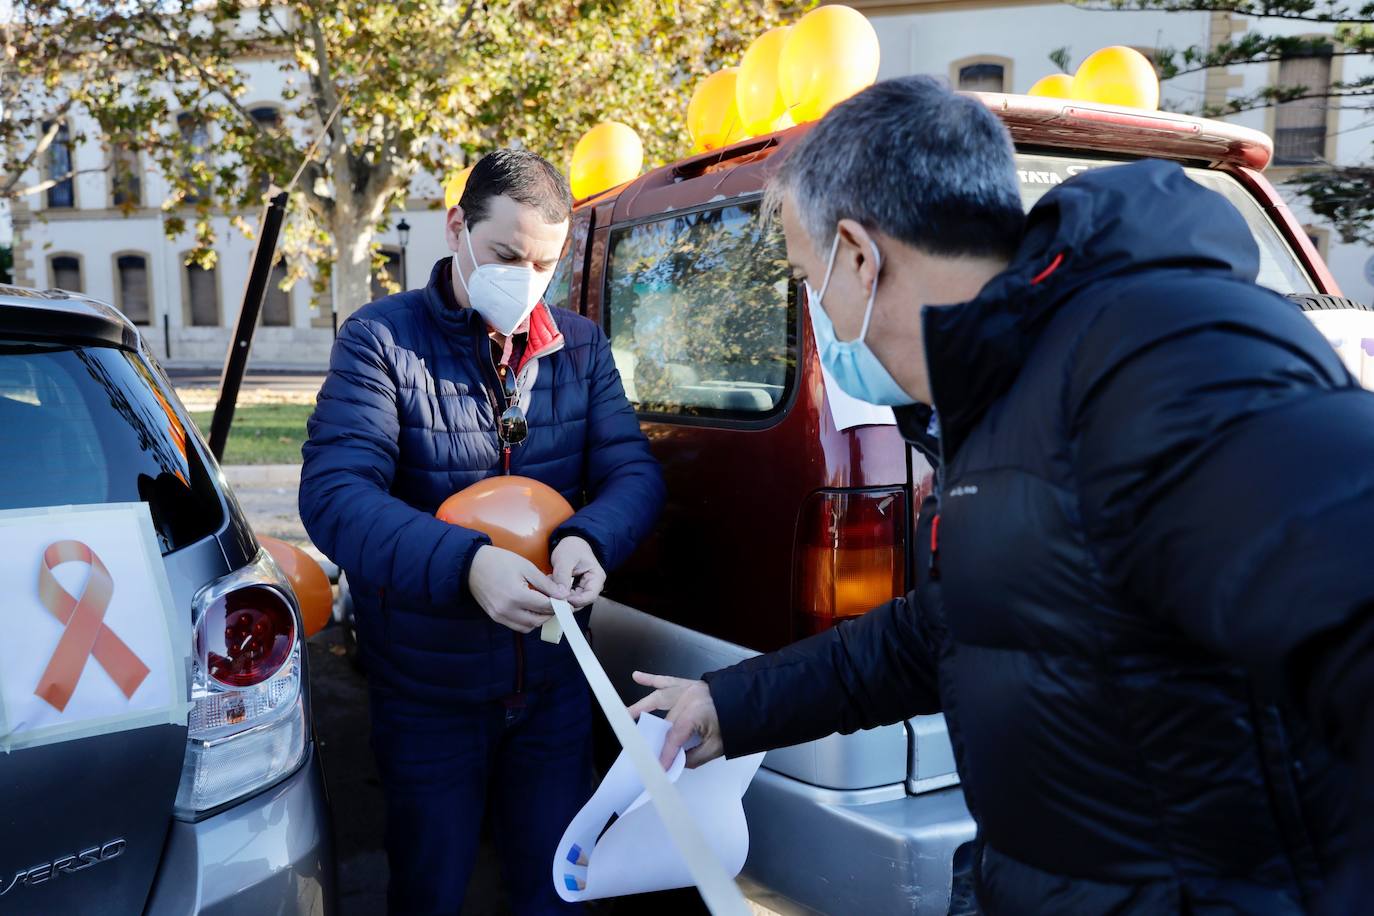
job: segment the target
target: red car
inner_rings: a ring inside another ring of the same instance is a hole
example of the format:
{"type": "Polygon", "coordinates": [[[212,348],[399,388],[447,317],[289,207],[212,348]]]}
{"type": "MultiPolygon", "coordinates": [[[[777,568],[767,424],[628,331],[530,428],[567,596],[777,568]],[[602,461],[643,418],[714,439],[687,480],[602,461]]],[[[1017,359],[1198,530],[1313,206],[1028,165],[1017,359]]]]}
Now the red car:
{"type": "MultiPolygon", "coordinates": [[[[657,533],[612,580],[591,621],[595,647],[628,702],[643,694],[628,678],[633,668],[694,677],[760,651],[771,650],[866,610],[912,587],[913,518],[933,478],[926,460],[903,444],[887,412],[848,400],[824,379],[798,284],[790,282],[780,228],[758,218],[768,160],[804,134],[803,126],[665,166],[576,207],[569,249],[548,299],[598,321],[607,333],[630,399],[666,473],[668,501],[657,533]]],[[[972,912],[967,843],[973,838],[942,716],[935,716],[771,752],[746,798],[752,842],[744,877],[752,896],[778,911],[804,907],[827,913],[972,912]]],[[[1374,314],[1344,299],[1313,245],[1262,173],[1273,149],[1267,136],[1222,122],[1059,100],[985,93],[980,99],[1000,115],[1016,139],[1024,201],[1028,207],[1051,187],[1080,171],[1148,155],[1180,161],[1195,180],[1223,194],[1243,215],[1261,251],[1261,281],[1320,314],[1353,370],[1374,382],[1374,314]]]]}

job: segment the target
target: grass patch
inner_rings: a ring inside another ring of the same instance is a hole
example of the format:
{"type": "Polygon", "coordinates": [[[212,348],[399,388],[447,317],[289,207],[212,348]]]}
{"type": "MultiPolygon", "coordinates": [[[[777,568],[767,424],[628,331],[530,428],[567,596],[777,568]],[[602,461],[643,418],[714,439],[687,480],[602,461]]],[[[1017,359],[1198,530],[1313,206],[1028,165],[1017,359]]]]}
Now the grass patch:
{"type": "MultiPolygon", "coordinates": [[[[306,421],[313,409],[313,404],[258,404],[238,407],[235,413],[222,464],[296,464],[301,462],[301,447],[306,437],[306,421]]],[[[213,411],[192,411],[192,419],[208,439],[213,411]]]]}

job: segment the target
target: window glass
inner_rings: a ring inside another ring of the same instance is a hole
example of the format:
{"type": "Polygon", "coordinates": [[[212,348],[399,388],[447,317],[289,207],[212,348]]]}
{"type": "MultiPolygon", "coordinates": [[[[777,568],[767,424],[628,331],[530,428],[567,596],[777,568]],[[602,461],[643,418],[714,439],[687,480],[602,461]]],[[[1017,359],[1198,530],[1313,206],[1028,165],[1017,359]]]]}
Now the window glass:
{"type": "MultiPolygon", "coordinates": [[[[1329,99],[1315,97],[1295,99],[1278,104],[1275,111],[1275,146],[1274,161],[1275,165],[1310,164],[1320,162],[1325,156],[1329,99]]],[[[1285,58],[1280,62],[1277,86],[1289,89],[1305,89],[1304,95],[1319,93],[1328,89],[1331,81],[1331,48],[1324,54],[1285,58]]]]}
{"type": "Polygon", "coordinates": [[[137,153],[123,146],[114,148],[111,158],[111,198],[114,206],[138,206],[142,204],[141,189],[141,178],[137,153]]]}
{"type": "MultiPolygon", "coordinates": [[[[1282,236],[1257,203],[1234,178],[1224,173],[1198,168],[1186,168],[1185,172],[1196,182],[1221,194],[1238,209],[1259,248],[1260,266],[1257,280],[1260,284],[1285,294],[1296,292],[1316,292],[1315,288],[1299,261],[1282,236]]],[[[1088,169],[1121,164],[1115,161],[1062,156],[1045,156],[1018,154],[1017,158],[1023,203],[1028,209],[1052,188],[1073,175],[1088,169]]]]}
{"type": "Polygon", "coordinates": [[[677,215],[611,232],[605,308],[612,351],[629,398],[640,412],[750,419],[770,415],[782,406],[795,372],[795,298],[791,288],[781,230],[776,218],[765,224],[760,218],[758,201],[677,215]]]}
{"type": "Polygon", "coordinates": [[[118,305],[127,317],[136,324],[147,325],[151,319],[151,310],[149,292],[147,259],[140,255],[125,255],[119,257],[116,262],[118,274],[119,292],[118,305]]]}
{"type": "MultiPolygon", "coordinates": [[[[57,182],[46,190],[46,205],[50,208],[74,208],[73,156],[68,126],[64,123],[60,125],[47,151],[47,179],[57,182]]],[[[47,123],[44,127],[45,134],[52,125],[47,123]]]]}
{"type": "Polygon", "coordinates": [[[54,256],[51,260],[52,283],[53,287],[71,292],[84,292],[80,261],[76,256],[54,256]]]}
{"type": "Polygon", "coordinates": [[[278,326],[285,327],[291,325],[291,309],[290,292],[281,288],[281,284],[285,281],[287,274],[286,264],[279,261],[272,268],[260,316],[261,323],[265,326],[278,326]]]}
{"type": "Polygon", "coordinates": [[[223,522],[223,508],[210,476],[195,449],[188,444],[188,431],[154,382],[146,365],[130,352],[112,347],[79,348],[0,341],[0,423],[7,429],[24,429],[24,435],[0,436],[0,508],[10,509],[141,501],[147,503],[164,553],[214,533],[223,522]]]}
{"type": "Polygon", "coordinates": [[[388,282],[402,284],[401,257],[398,251],[391,249],[382,249],[381,254],[385,262],[381,268],[374,269],[371,280],[371,292],[373,301],[392,294],[388,286],[388,282]]]}
{"type": "Polygon", "coordinates": [[[972,91],[1001,92],[1005,91],[1004,69],[1002,65],[991,63],[979,63],[966,66],[960,68],[958,74],[958,89],[972,91]]]}
{"type": "Polygon", "coordinates": [[[189,311],[190,325],[198,327],[214,327],[220,324],[219,296],[216,269],[192,264],[185,266],[189,299],[189,311]]]}

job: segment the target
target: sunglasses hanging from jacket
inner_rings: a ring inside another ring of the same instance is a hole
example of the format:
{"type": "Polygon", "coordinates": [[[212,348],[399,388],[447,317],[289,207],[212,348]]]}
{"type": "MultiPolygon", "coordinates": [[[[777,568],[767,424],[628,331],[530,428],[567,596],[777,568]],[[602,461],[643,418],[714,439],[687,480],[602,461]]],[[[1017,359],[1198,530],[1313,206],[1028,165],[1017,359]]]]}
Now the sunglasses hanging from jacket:
{"type": "Polygon", "coordinates": [[[523,443],[528,435],[528,423],[519,401],[518,373],[510,366],[509,362],[503,361],[496,368],[498,378],[501,384],[501,391],[504,408],[500,411],[497,423],[497,437],[502,448],[504,474],[511,474],[511,449],[523,443]]]}

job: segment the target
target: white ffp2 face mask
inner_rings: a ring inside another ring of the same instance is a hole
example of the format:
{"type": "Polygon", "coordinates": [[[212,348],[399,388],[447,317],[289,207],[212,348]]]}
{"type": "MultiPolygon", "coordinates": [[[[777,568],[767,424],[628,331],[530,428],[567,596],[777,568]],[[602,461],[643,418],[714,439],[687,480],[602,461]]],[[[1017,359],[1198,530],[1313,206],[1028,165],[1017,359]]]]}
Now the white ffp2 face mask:
{"type": "Polygon", "coordinates": [[[464,227],[467,250],[474,266],[470,279],[465,279],[455,251],[455,270],[471,305],[492,329],[504,335],[511,335],[537,306],[548,287],[551,277],[540,275],[534,268],[499,264],[477,264],[472,246],[470,230],[464,227]]]}

